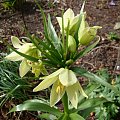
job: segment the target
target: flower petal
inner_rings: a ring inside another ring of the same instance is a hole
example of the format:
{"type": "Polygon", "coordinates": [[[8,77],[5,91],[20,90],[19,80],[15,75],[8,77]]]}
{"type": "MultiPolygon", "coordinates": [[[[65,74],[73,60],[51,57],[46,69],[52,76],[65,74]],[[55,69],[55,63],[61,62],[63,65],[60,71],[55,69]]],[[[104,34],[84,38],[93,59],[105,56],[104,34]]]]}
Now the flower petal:
{"type": "Polygon", "coordinates": [[[65,69],[63,68],[61,68],[51,74],[47,76],[46,75],[46,79],[49,79],[58,75],[65,69]]]}
{"type": "Polygon", "coordinates": [[[81,23],[79,29],[78,34],[79,40],[80,38],[81,37],[83,33],[82,33],[85,28],[86,28],[86,23],[85,18],[86,14],[85,16],[86,13],[82,14],[81,18],[82,16],[81,21],[81,23]]]}
{"type": "Polygon", "coordinates": [[[74,14],[73,10],[69,8],[70,9],[66,9],[68,10],[64,13],[63,18],[64,19],[69,19],[70,20],[74,18],[74,14]]]}
{"type": "Polygon", "coordinates": [[[72,85],[77,82],[77,80],[76,76],[74,72],[68,69],[64,69],[59,75],[59,79],[62,85],[63,84],[64,86],[68,86],[72,85]]]}
{"type": "Polygon", "coordinates": [[[86,27],[79,35],[79,41],[81,45],[87,45],[95,38],[97,33],[97,29],[100,29],[102,27],[98,26],[95,26],[91,27],[86,27]]]}
{"type": "Polygon", "coordinates": [[[79,18],[80,18],[79,14],[76,16],[75,16],[71,23],[70,28],[70,29],[74,28],[75,30],[76,26],[77,25],[79,25],[77,23],[79,22],[79,18]]]}
{"type": "Polygon", "coordinates": [[[57,76],[55,77],[49,78],[45,78],[38,86],[33,89],[33,93],[34,92],[40,91],[47,88],[53,84],[57,79],[58,81],[58,77],[57,76]]]}
{"type": "Polygon", "coordinates": [[[62,30],[62,18],[60,17],[56,17],[57,20],[61,30],[62,30]]]}
{"type": "Polygon", "coordinates": [[[66,87],[66,91],[69,99],[73,107],[75,107],[77,110],[78,98],[78,87],[77,83],[73,84],[72,86],[66,87]]]}
{"type": "Polygon", "coordinates": [[[76,42],[73,36],[69,35],[68,36],[68,47],[69,51],[74,53],[76,50],[76,42]]]}
{"type": "Polygon", "coordinates": [[[50,106],[52,107],[53,106],[61,99],[65,92],[65,87],[61,84],[60,83],[58,79],[53,85],[52,88],[50,96],[50,106]]]}
{"type": "Polygon", "coordinates": [[[24,58],[15,52],[12,52],[12,53],[6,56],[5,59],[6,59],[13,61],[17,61],[25,59],[24,58]]]}
{"type": "Polygon", "coordinates": [[[21,47],[22,42],[16,37],[15,36],[11,36],[11,40],[14,47],[17,48],[21,47]]]}
{"type": "Polygon", "coordinates": [[[19,69],[19,73],[22,78],[31,68],[28,64],[26,59],[24,59],[21,63],[19,69]]]}
{"type": "Polygon", "coordinates": [[[80,92],[84,97],[88,98],[88,97],[84,91],[82,87],[79,82],[77,82],[78,88],[80,92]]]}
{"type": "MultiPolygon", "coordinates": [[[[21,56],[18,54],[19,53],[13,52],[12,53],[5,57],[7,59],[12,61],[16,61],[23,60],[25,58],[21,56]]],[[[23,53],[26,54],[30,49],[31,44],[29,43],[27,43],[23,45],[18,49],[18,51],[23,53]]]]}

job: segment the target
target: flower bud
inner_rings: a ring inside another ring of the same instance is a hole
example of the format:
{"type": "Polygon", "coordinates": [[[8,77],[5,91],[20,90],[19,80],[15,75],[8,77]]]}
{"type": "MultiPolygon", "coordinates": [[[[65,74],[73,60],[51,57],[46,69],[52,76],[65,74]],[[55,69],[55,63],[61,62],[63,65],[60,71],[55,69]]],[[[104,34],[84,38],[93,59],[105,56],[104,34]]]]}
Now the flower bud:
{"type": "Polygon", "coordinates": [[[68,48],[70,52],[75,52],[76,50],[76,42],[74,38],[70,35],[68,37],[68,48]]]}
{"type": "Polygon", "coordinates": [[[92,27],[86,27],[82,32],[78,33],[79,41],[80,44],[83,45],[88,45],[95,37],[97,33],[97,29],[98,29],[102,28],[99,26],[96,26],[92,27]]]}

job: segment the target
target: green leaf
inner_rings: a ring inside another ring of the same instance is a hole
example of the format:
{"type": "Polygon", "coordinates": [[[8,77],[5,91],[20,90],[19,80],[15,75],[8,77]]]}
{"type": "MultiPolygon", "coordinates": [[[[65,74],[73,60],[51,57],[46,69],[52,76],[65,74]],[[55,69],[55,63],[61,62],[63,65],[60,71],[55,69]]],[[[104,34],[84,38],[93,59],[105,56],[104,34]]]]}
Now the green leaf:
{"type": "Polygon", "coordinates": [[[50,37],[55,48],[59,51],[61,51],[61,43],[59,38],[58,37],[52,24],[51,21],[50,15],[48,15],[48,33],[50,37]]]}
{"type": "Polygon", "coordinates": [[[20,111],[28,110],[29,111],[38,111],[47,112],[52,114],[58,117],[61,116],[62,113],[57,109],[53,107],[51,107],[47,104],[45,103],[41,100],[34,99],[32,100],[28,100],[26,101],[22,104],[18,105],[11,109],[9,113],[11,112],[20,111]]]}
{"type": "Polygon", "coordinates": [[[42,54],[46,56],[46,58],[48,58],[51,62],[53,65],[63,64],[61,62],[61,57],[58,52],[56,54],[56,51],[53,47],[53,50],[50,46],[49,44],[49,46],[41,40],[38,38],[34,36],[34,38],[32,38],[32,37],[28,32],[28,37],[29,37],[31,41],[36,47],[37,48],[42,52],[42,54]]]}
{"type": "Polygon", "coordinates": [[[106,99],[102,97],[100,98],[95,98],[87,99],[82,103],[81,104],[80,106],[79,104],[77,111],[83,110],[91,107],[95,107],[105,102],[107,102],[107,99],[106,99]]]}
{"type": "Polygon", "coordinates": [[[76,113],[73,113],[68,116],[72,119],[70,120],[85,120],[83,117],[76,113]]]}
{"type": "Polygon", "coordinates": [[[84,56],[89,52],[97,45],[100,40],[99,39],[91,45],[86,48],[78,53],[73,59],[76,60],[79,58],[84,56]]]}
{"type": "Polygon", "coordinates": [[[43,21],[44,25],[44,28],[45,36],[48,37],[48,32],[47,27],[48,29],[46,17],[43,10],[37,1],[38,0],[35,0],[35,2],[40,10],[42,14],[43,21]]]}
{"type": "MultiPolygon", "coordinates": [[[[81,23],[82,17],[83,13],[84,14],[83,10],[84,11],[85,2],[84,0],[82,7],[80,11],[79,22],[78,23],[78,27],[76,28],[76,32],[74,37],[76,41],[77,45],[78,45],[79,45],[78,36],[78,31],[81,23]]],[[[78,47],[80,46],[76,46],[78,47]]]]}
{"type": "MultiPolygon", "coordinates": [[[[50,37],[48,33],[50,32],[48,30],[47,20],[46,20],[46,17],[44,12],[43,10],[39,4],[36,0],[35,1],[42,14],[42,17],[43,17],[43,23],[44,23],[44,32],[45,32],[45,37],[49,45],[56,51],[54,44],[51,42],[50,37]]],[[[53,29],[52,29],[53,30],[53,29]]],[[[52,31],[53,32],[53,31],[52,31]]],[[[53,34],[52,35],[53,35],[53,34]]]]}
{"type": "Polygon", "coordinates": [[[102,84],[102,85],[107,87],[114,91],[116,94],[120,95],[120,92],[113,86],[98,76],[88,71],[85,71],[87,70],[80,68],[76,67],[71,69],[73,70],[73,71],[78,74],[85,77],[89,78],[89,79],[94,81],[100,84],[102,84]]]}
{"type": "Polygon", "coordinates": [[[53,115],[48,113],[43,113],[38,116],[38,117],[42,119],[51,120],[56,120],[57,119],[56,116],[53,115]]]}
{"type": "Polygon", "coordinates": [[[91,107],[89,108],[88,108],[82,111],[80,111],[81,116],[83,116],[86,120],[90,115],[90,113],[95,111],[95,107],[91,107]]]}

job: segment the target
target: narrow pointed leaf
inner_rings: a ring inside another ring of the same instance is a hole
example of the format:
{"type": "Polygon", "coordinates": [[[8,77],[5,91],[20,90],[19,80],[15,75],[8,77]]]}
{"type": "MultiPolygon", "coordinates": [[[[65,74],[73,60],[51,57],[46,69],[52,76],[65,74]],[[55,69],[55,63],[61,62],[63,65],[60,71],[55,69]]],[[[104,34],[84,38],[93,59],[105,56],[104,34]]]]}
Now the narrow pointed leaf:
{"type": "Polygon", "coordinates": [[[41,40],[39,38],[35,37],[34,36],[34,40],[28,32],[28,35],[31,41],[36,47],[37,48],[42,52],[42,55],[43,53],[46,57],[47,58],[51,61],[51,63],[56,65],[57,64],[62,64],[61,61],[62,60],[60,55],[59,54],[55,49],[50,47],[50,44],[49,46],[41,40]],[[48,50],[49,52],[47,52],[48,50]],[[50,54],[48,53],[50,52],[50,54]]]}
{"type": "Polygon", "coordinates": [[[81,8],[80,13],[81,14],[83,14],[84,9],[86,0],[84,0],[84,1],[81,8]]]}
{"type": "Polygon", "coordinates": [[[43,10],[37,1],[38,0],[35,0],[36,3],[42,14],[43,21],[44,25],[44,28],[45,36],[48,37],[48,32],[47,27],[48,29],[46,17],[43,10]]]}
{"type": "Polygon", "coordinates": [[[98,40],[91,45],[86,48],[78,53],[74,58],[74,60],[76,60],[81,57],[82,57],[92,50],[98,43],[100,40],[99,38],[98,40]]]}

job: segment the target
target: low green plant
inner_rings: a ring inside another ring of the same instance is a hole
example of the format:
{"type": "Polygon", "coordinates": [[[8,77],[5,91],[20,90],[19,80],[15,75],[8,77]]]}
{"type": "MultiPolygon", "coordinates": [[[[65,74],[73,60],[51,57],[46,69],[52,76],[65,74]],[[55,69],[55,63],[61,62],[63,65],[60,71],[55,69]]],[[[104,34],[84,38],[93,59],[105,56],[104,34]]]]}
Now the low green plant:
{"type": "MultiPolygon", "coordinates": [[[[27,93],[25,96],[25,90],[26,90],[32,86],[26,81],[27,80],[21,78],[20,76],[19,78],[18,71],[18,67],[19,63],[17,62],[13,62],[3,59],[3,57],[1,57],[0,61],[0,107],[2,107],[6,101],[14,99],[19,99],[26,100],[27,98],[27,93]]],[[[1,53],[1,56],[4,54],[5,53],[1,53]]]]}
{"type": "MultiPolygon", "coordinates": [[[[120,96],[116,94],[113,90],[109,89],[109,88],[102,85],[98,85],[100,86],[98,87],[91,92],[90,95],[91,98],[102,97],[106,98],[108,101],[104,103],[103,103],[99,106],[96,107],[94,111],[95,113],[96,119],[99,120],[114,120],[116,116],[119,111],[120,105],[120,96]]],[[[99,76],[106,81],[111,83],[111,85],[112,85],[120,91],[120,76],[116,76],[114,79],[112,75],[110,75],[106,69],[101,69],[103,70],[98,71],[99,76]]]]}
{"type": "Polygon", "coordinates": [[[117,35],[119,34],[112,32],[111,31],[108,35],[108,39],[111,40],[120,40],[120,36],[117,35]]]}
{"type": "MultiPolygon", "coordinates": [[[[99,41],[99,37],[97,35],[97,30],[101,28],[100,26],[96,26],[90,27],[86,20],[86,12],[83,11],[85,3],[83,5],[81,9],[79,14],[75,16],[73,11],[69,8],[64,14],[62,11],[62,17],[56,17],[60,27],[60,32],[58,37],[52,24],[50,14],[47,21],[45,14],[37,2],[37,4],[41,11],[44,23],[44,39],[42,40],[34,35],[30,35],[28,32],[28,39],[32,42],[27,42],[24,40],[20,41],[17,37],[13,36],[11,38],[12,43],[14,47],[8,46],[14,51],[4,58],[13,61],[21,61],[19,68],[19,73],[22,78],[30,71],[42,80],[32,91],[35,92],[41,91],[48,88],[52,86],[50,93],[50,99],[46,100],[40,99],[35,99],[26,101],[22,104],[16,106],[9,112],[28,110],[34,111],[38,111],[42,112],[40,116],[43,117],[49,117],[46,119],[51,119],[66,120],[86,120],[82,116],[82,110],[91,111],[93,105],[94,107],[107,100],[104,98],[89,99],[89,92],[84,91],[82,87],[77,78],[78,75],[85,77],[92,81],[96,82],[112,89],[116,94],[120,94],[118,90],[110,84],[98,76],[82,68],[78,67],[74,67],[74,62],[85,55],[96,46],[99,41]],[[62,112],[57,105],[60,100],[62,101],[63,108],[62,112]],[[84,47],[80,52],[79,47],[84,47]],[[80,99],[79,95],[81,97],[81,101],[80,99]]],[[[89,113],[88,111],[84,113],[89,113]]]]}

